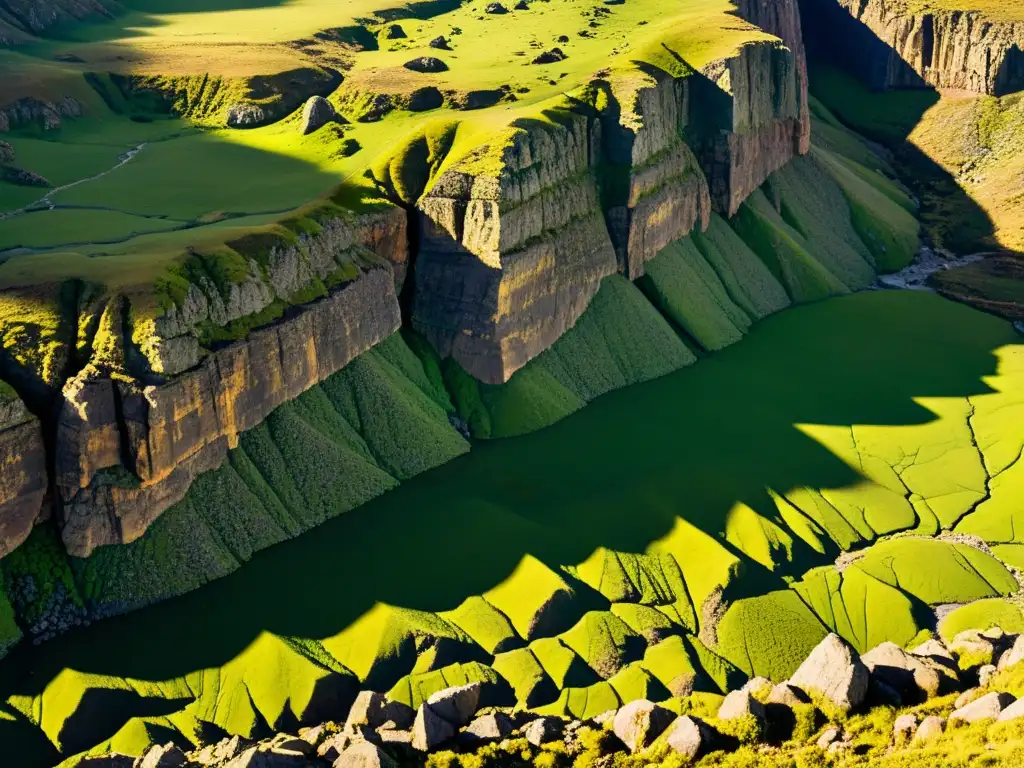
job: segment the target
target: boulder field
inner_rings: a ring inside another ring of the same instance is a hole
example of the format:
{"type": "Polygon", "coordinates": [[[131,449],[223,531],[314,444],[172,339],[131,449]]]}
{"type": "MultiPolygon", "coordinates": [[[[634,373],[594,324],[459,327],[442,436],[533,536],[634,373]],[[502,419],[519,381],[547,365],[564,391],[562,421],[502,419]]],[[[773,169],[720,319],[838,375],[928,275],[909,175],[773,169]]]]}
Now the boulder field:
{"type": "Polygon", "coordinates": [[[474,682],[437,691],[415,709],[370,690],[359,692],[349,710],[324,723],[255,740],[232,736],[185,751],[173,742],[152,745],[137,758],[116,754],[93,754],[78,764],[98,768],[257,768],[394,768],[417,765],[442,766],[503,765],[502,759],[527,761],[519,764],[562,766],[585,765],[640,766],[654,764],[718,764],[734,751],[823,765],[844,758],[850,765],[882,757],[915,759],[917,751],[943,750],[953,737],[976,738],[987,729],[1024,719],[1024,701],[1002,688],[1019,686],[1024,637],[993,629],[964,631],[947,645],[934,637],[907,650],[888,642],[860,655],[836,634],[827,635],[786,682],[755,678],[724,696],[694,695],[657,703],[642,698],[584,720],[485,706],[486,683],[474,682]],[[985,666],[968,654],[983,646],[985,666]]]}

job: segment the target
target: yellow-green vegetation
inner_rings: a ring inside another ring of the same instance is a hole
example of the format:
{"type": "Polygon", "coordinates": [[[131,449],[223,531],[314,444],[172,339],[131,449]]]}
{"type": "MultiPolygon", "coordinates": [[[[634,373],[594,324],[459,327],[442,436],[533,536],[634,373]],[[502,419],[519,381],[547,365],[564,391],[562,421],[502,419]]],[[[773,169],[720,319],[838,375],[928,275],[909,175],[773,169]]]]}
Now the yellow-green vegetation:
{"type": "Polygon", "coordinates": [[[980,13],[986,20],[1001,21],[1024,21],[1024,11],[1015,0],[905,0],[908,10],[921,13],[945,11],[975,11],[980,13]]]}
{"type": "MultiPolygon", "coordinates": [[[[61,571],[95,617],[195,587],[251,558],[245,567],[177,600],[94,625],[35,649],[23,645],[0,670],[7,708],[20,714],[0,725],[40,765],[58,754],[115,743],[131,753],[161,734],[195,744],[210,725],[251,734],[266,724],[304,722],[325,689],[338,697],[366,685],[413,703],[454,681],[481,680],[493,702],[579,716],[596,715],[638,694],[661,700],[694,689],[705,694],[734,689],[753,673],[785,678],[825,632],[834,629],[861,649],[889,640],[905,645],[930,624],[927,606],[1016,593],[1017,585],[997,559],[965,544],[904,535],[871,544],[876,536],[958,519],[984,496],[985,475],[1017,460],[1020,436],[1001,418],[1020,402],[1020,346],[1006,323],[934,296],[915,292],[866,292],[781,312],[752,326],[747,338],[684,370],[598,398],[585,409],[541,432],[480,445],[471,454],[393,486],[419,469],[409,445],[463,445],[447,421],[440,374],[423,346],[393,338],[243,436],[225,468],[202,478],[183,504],[168,512],[136,544],[101,550],[61,571]],[[187,626],[202,643],[169,642],[168,626],[187,626]],[[253,553],[327,518],[315,534],[253,553]],[[216,674],[217,708],[196,676],[216,674]],[[970,491],[943,508],[945,482],[970,491]],[[420,416],[427,431],[407,442],[399,438],[420,416]],[[103,701],[99,721],[72,714],[103,701]],[[392,397],[375,400],[373,383],[383,379],[392,397]],[[838,568],[832,562],[843,547],[859,550],[838,568]],[[394,489],[342,515],[337,513],[390,486],[394,489]]],[[[640,291],[613,278],[588,314],[629,317],[640,291]]],[[[2,562],[19,618],[32,604],[19,605],[12,556],[2,562]]],[[[596,324],[592,339],[609,339],[618,326],[596,324]]]]}
{"type": "Polygon", "coordinates": [[[994,598],[979,600],[957,608],[945,616],[939,626],[940,635],[948,641],[963,631],[971,629],[986,630],[997,627],[1008,633],[1024,633],[1024,609],[1016,602],[994,598]]]}

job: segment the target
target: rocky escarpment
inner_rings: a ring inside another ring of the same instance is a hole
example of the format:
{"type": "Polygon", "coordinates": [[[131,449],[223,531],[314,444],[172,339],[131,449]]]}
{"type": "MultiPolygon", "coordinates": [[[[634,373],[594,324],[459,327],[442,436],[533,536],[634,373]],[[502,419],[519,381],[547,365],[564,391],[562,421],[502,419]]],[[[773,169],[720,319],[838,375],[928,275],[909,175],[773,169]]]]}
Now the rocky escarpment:
{"type": "Polygon", "coordinates": [[[372,214],[367,221],[335,219],[323,223],[320,233],[289,245],[277,246],[249,261],[250,277],[221,291],[208,276],[191,285],[180,304],[125,333],[132,316],[123,298],[110,300],[100,320],[90,363],[64,385],[55,438],[55,478],[60,504],[59,521],[65,546],[72,555],[86,556],[98,545],[133,542],[166,509],[182,499],[197,474],[219,466],[240,433],[261,423],[269,413],[335,372],[400,327],[400,316],[392,266],[363,244],[375,245],[382,254],[396,248],[395,261],[404,264],[404,229],[391,214],[372,214]],[[323,298],[296,308],[279,322],[209,352],[200,344],[200,335],[211,323],[218,328],[260,313],[279,300],[325,280],[335,285],[323,298]]]}
{"type": "Polygon", "coordinates": [[[928,86],[964,90],[998,96],[1024,89],[1024,23],[994,20],[979,11],[909,12],[904,3],[894,0],[803,0],[804,11],[823,34],[823,40],[837,42],[827,47],[876,89],[928,86]]]}
{"type": "Polygon", "coordinates": [[[0,558],[22,544],[43,514],[42,502],[47,488],[46,456],[40,422],[28,412],[23,402],[12,392],[0,395],[0,558]]]}
{"type": "MultiPolygon", "coordinates": [[[[618,94],[614,85],[596,80],[587,96],[595,106],[592,111],[575,105],[550,122],[528,121],[515,125],[503,145],[481,147],[443,173],[416,203],[419,225],[414,326],[428,338],[442,356],[454,358],[466,371],[484,383],[502,383],[571,327],[595,294],[600,279],[616,269],[632,279],[643,276],[643,264],[672,242],[707,224],[712,209],[729,216],[775,171],[808,148],[809,116],[806,110],[806,69],[801,46],[796,53],[774,41],[757,41],[687,77],[654,76],[627,94],[618,94]]],[[[782,12],[770,21],[791,36],[800,33],[795,6],[788,5],[788,24],[779,23],[782,12]]]]}

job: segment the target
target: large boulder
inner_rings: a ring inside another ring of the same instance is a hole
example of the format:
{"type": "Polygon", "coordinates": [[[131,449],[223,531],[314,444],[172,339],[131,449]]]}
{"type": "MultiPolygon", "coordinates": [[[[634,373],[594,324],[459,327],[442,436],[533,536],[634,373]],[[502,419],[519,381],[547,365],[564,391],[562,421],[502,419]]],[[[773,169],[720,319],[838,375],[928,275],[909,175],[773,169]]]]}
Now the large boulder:
{"type": "Polygon", "coordinates": [[[389,700],[386,695],[372,691],[361,691],[357,696],[349,711],[345,724],[346,730],[361,726],[377,729],[388,723],[392,724],[391,728],[402,729],[407,729],[411,727],[415,716],[415,710],[401,702],[389,700]]]}
{"type": "Polygon", "coordinates": [[[1012,703],[999,713],[997,720],[1003,722],[1014,720],[1024,717],[1024,697],[1012,703]]]}
{"type": "Polygon", "coordinates": [[[1010,646],[1000,657],[998,661],[998,669],[1002,670],[1015,665],[1024,660],[1024,635],[1017,635],[1010,646]]]}
{"type": "Polygon", "coordinates": [[[675,719],[666,730],[665,742],[672,751],[691,761],[697,759],[714,748],[717,732],[698,718],[684,715],[675,719]]]}
{"type": "Polygon", "coordinates": [[[342,753],[334,763],[334,768],[398,768],[397,763],[378,746],[367,741],[363,741],[351,746],[342,753]]]}
{"type": "Polygon", "coordinates": [[[788,683],[784,682],[774,686],[768,696],[768,704],[774,704],[787,706],[791,708],[804,704],[810,703],[810,699],[803,691],[788,683]]]}
{"type": "Polygon", "coordinates": [[[737,690],[729,693],[719,708],[717,715],[718,719],[726,721],[750,717],[754,717],[762,726],[766,721],[766,711],[764,705],[745,690],[737,690]]]}
{"type": "Polygon", "coordinates": [[[515,723],[511,717],[503,712],[493,712],[476,718],[458,735],[461,743],[474,744],[500,740],[509,736],[515,728],[515,723]]]}
{"type": "Polygon", "coordinates": [[[322,96],[317,95],[309,98],[304,107],[301,122],[301,131],[304,136],[310,134],[327,124],[338,120],[338,116],[332,104],[322,96]]]}
{"type": "Polygon", "coordinates": [[[956,710],[950,716],[950,721],[958,720],[969,723],[990,719],[994,720],[998,718],[1002,712],[1015,702],[1015,698],[1007,693],[994,692],[983,696],[956,710]]]}
{"type": "Polygon", "coordinates": [[[673,721],[674,717],[672,712],[648,700],[642,699],[630,703],[619,709],[613,723],[613,729],[615,734],[632,753],[649,747],[673,721]]]}
{"type": "Polygon", "coordinates": [[[893,742],[897,745],[901,746],[910,742],[916,732],[918,725],[917,716],[909,713],[898,716],[894,722],[893,731],[893,742]]]}
{"type": "Polygon", "coordinates": [[[938,695],[942,687],[945,676],[939,665],[929,659],[908,653],[892,642],[885,642],[862,656],[861,660],[868,668],[873,678],[878,678],[896,691],[904,704],[915,704],[938,695]]]}
{"type": "Polygon", "coordinates": [[[927,742],[935,739],[943,734],[945,727],[945,720],[941,717],[934,714],[923,719],[916,731],[914,738],[914,742],[927,742]]]}
{"type": "Polygon", "coordinates": [[[411,60],[405,63],[404,67],[409,70],[421,73],[438,73],[448,71],[448,66],[444,61],[438,58],[429,56],[423,56],[411,60]]]}
{"type": "Polygon", "coordinates": [[[235,735],[224,739],[214,744],[207,745],[191,756],[191,760],[201,765],[219,765],[237,756],[252,746],[252,742],[240,736],[235,735]]]}
{"type": "Polygon", "coordinates": [[[451,722],[441,716],[428,704],[424,703],[418,708],[412,731],[411,744],[413,748],[422,752],[429,752],[450,741],[456,735],[457,729],[451,722]]]}
{"type": "Polygon", "coordinates": [[[870,677],[869,671],[851,646],[836,634],[831,633],[825,637],[800,666],[788,682],[808,693],[817,693],[825,697],[843,711],[848,711],[862,704],[867,694],[870,677]]]}
{"type": "Polygon", "coordinates": [[[436,714],[450,723],[456,728],[461,728],[470,722],[478,710],[482,687],[479,681],[465,685],[446,689],[438,692],[429,697],[426,703],[436,714]]]}

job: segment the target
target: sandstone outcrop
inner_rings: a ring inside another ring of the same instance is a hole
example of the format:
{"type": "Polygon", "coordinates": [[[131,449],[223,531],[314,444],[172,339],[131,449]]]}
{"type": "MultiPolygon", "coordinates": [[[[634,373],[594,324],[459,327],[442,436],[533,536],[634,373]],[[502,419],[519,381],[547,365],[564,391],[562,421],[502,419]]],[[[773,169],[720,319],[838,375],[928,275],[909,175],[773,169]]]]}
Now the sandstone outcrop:
{"type": "Polygon", "coordinates": [[[904,3],[893,0],[807,0],[806,6],[829,39],[844,42],[834,47],[836,53],[845,52],[844,63],[850,65],[875,89],[931,86],[995,95],[1003,95],[1024,89],[1024,23],[987,18],[982,11],[954,11],[910,12],[904,3]]]}
{"type": "Polygon", "coordinates": [[[0,558],[12,551],[27,538],[37,520],[42,516],[42,504],[47,488],[47,474],[46,455],[40,422],[27,411],[23,402],[16,395],[10,394],[0,401],[0,502],[0,558]]]}

